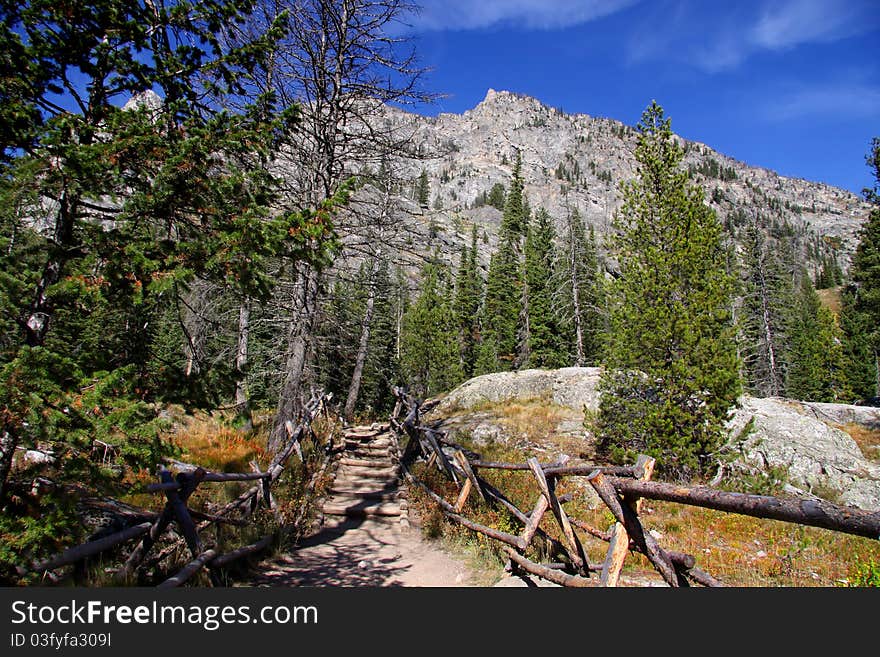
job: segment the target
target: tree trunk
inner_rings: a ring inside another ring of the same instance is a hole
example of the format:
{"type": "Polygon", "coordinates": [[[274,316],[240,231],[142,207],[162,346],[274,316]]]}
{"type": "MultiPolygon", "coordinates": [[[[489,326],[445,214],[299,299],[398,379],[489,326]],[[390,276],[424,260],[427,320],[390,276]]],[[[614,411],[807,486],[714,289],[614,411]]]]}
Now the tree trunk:
{"type": "Polygon", "coordinates": [[[286,421],[294,421],[301,415],[302,409],[301,393],[308,354],[312,338],[317,309],[317,300],[320,274],[313,267],[304,266],[299,278],[294,307],[292,315],[288,341],[284,383],[279,398],[275,420],[268,441],[268,450],[271,455],[278,451],[287,438],[286,421]]]}
{"type": "MultiPolygon", "coordinates": [[[[762,320],[765,336],[767,352],[769,373],[769,381],[770,387],[769,392],[771,396],[778,396],[780,393],[780,385],[781,379],[778,368],[776,358],[775,336],[769,303],[769,298],[770,292],[766,281],[763,263],[763,259],[759,263],[760,290],[762,311],[762,320]]],[[[762,259],[764,254],[759,254],[762,259]]]]}
{"type": "Polygon", "coordinates": [[[583,366],[585,358],[583,331],[581,319],[582,317],[580,295],[580,282],[578,279],[578,271],[576,257],[576,250],[573,237],[572,235],[569,263],[572,289],[572,299],[574,315],[576,346],[576,366],[580,367],[583,366]]]}
{"type": "Polygon", "coordinates": [[[379,266],[379,257],[375,256],[371,267],[368,282],[369,289],[354,369],[343,412],[344,419],[351,419],[357,403],[363,372],[369,345],[369,340],[374,310],[376,292],[375,285],[375,279],[379,266]]]}
{"type": "Polygon", "coordinates": [[[244,420],[243,430],[250,431],[253,427],[252,417],[247,393],[246,376],[246,370],[248,359],[248,343],[250,324],[250,299],[245,299],[239,307],[238,340],[235,362],[236,381],[235,386],[235,407],[237,416],[244,420]]]}
{"type": "Polygon", "coordinates": [[[65,190],[59,200],[59,208],[54,233],[54,241],[40,280],[35,289],[33,299],[28,309],[26,319],[22,322],[26,333],[26,344],[33,347],[43,345],[49,329],[50,320],[53,310],[46,291],[61,280],[63,270],[68,258],[65,254],[69,253],[73,244],[73,234],[78,200],[65,190]]]}
{"type": "Polygon", "coordinates": [[[4,428],[2,435],[0,435],[0,505],[4,501],[6,493],[6,482],[11,469],[14,453],[18,442],[17,437],[14,432],[4,428]]]}

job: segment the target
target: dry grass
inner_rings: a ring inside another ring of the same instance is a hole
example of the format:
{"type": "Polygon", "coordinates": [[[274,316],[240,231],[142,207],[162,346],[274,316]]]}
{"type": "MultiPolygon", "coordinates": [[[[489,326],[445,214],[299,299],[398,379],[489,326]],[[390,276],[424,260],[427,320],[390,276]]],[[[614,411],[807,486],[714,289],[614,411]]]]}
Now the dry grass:
{"type": "Polygon", "coordinates": [[[469,409],[467,413],[477,413],[490,415],[507,436],[516,436],[518,442],[522,444],[529,443],[576,455],[583,447],[581,440],[559,432],[559,424],[565,421],[574,421],[580,424],[583,419],[582,415],[564,407],[555,404],[548,398],[531,398],[505,402],[484,402],[469,409]]]}
{"type": "Polygon", "coordinates": [[[817,293],[823,306],[829,308],[835,315],[839,315],[841,311],[841,295],[842,287],[836,287],[834,288],[830,288],[817,290],[817,293]]]}
{"type": "Polygon", "coordinates": [[[850,435],[857,444],[865,458],[872,461],[880,463],[880,429],[871,429],[859,424],[852,423],[839,427],[850,435]]]}
{"type": "Polygon", "coordinates": [[[196,464],[217,472],[249,472],[249,464],[253,459],[260,463],[264,458],[265,435],[261,432],[245,433],[237,429],[224,425],[221,419],[208,416],[194,419],[188,423],[187,427],[176,434],[173,439],[175,443],[181,450],[180,460],[196,464]]]}
{"type": "MultiPolygon", "coordinates": [[[[646,529],[660,532],[660,546],[694,555],[698,567],[708,572],[729,586],[758,587],[775,587],[838,586],[847,584],[852,573],[862,564],[880,558],[880,541],[814,528],[670,503],[645,500],[640,516],[646,529]]],[[[638,572],[652,570],[650,563],[640,555],[629,555],[625,571],[638,572]]],[[[610,518],[605,510],[584,513],[586,522],[605,530],[610,518]]],[[[601,563],[606,543],[592,539],[586,539],[592,543],[591,558],[601,563]]]]}

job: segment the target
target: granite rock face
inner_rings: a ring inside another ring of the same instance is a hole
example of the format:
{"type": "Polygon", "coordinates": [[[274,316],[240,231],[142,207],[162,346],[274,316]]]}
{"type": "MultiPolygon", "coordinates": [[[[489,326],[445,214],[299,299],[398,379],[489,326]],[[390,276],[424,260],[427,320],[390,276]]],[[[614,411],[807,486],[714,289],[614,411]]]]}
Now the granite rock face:
{"type": "MultiPolygon", "coordinates": [[[[507,91],[489,89],[483,101],[461,114],[441,113],[431,118],[389,108],[383,120],[386,127],[404,136],[424,159],[399,162],[401,177],[415,181],[424,169],[429,179],[429,207],[412,209],[430,229],[441,256],[454,265],[460,247],[469,243],[470,226],[475,224],[484,238],[479,242],[480,259],[485,267],[496,242],[501,213],[492,207],[478,203],[497,183],[508,188],[517,154],[521,154],[525,194],[532,209],[543,207],[560,223],[573,207],[600,238],[609,232],[613,215],[623,203],[619,183],[634,178],[636,130],[614,119],[572,113],[544,104],[538,99],[507,91]],[[445,239],[454,246],[448,252],[443,248],[445,239]]],[[[744,218],[757,212],[770,217],[773,223],[803,237],[799,243],[805,258],[810,257],[808,243],[822,244],[846,268],[858,242],[858,231],[869,215],[870,206],[856,194],[822,183],[782,176],[773,171],[732,159],[707,145],[676,137],[685,149],[684,165],[704,191],[706,201],[724,222],[739,226],[744,218]]]]}
{"type": "MultiPolygon", "coordinates": [[[[800,402],[771,398],[763,399],[744,397],[729,424],[732,448],[740,453],[733,465],[766,471],[774,467],[787,471],[787,480],[795,486],[821,497],[833,496],[840,503],[867,509],[880,509],[880,465],[867,460],[857,445],[846,432],[813,416],[809,405],[800,402]]],[[[847,411],[838,407],[836,417],[862,417],[858,406],[847,411]]]]}

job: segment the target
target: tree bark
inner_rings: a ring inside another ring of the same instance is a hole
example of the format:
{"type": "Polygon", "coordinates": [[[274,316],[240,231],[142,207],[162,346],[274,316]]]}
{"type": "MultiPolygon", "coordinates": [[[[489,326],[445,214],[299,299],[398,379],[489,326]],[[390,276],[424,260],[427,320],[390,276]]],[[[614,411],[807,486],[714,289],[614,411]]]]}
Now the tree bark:
{"type": "Polygon", "coordinates": [[[47,290],[62,279],[63,270],[73,246],[74,238],[74,227],[79,201],[78,197],[65,190],[61,195],[56,220],[52,246],[40,280],[37,285],[25,319],[21,323],[25,330],[27,346],[42,346],[47,335],[53,310],[51,302],[47,295],[47,290]]]}
{"type": "Polygon", "coordinates": [[[248,344],[250,324],[250,299],[245,299],[239,307],[238,339],[235,363],[236,380],[235,387],[235,404],[236,414],[244,420],[243,430],[249,431],[253,428],[253,424],[247,391],[246,374],[246,369],[248,361],[248,344]]]}
{"type": "Polygon", "coordinates": [[[701,486],[682,486],[657,482],[645,482],[608,476],[607,480],[620,493],[714,509],[722,511],[813,526],[875,539],[880,538],[880,511],[871,512],[854,507],[842,507],[823,500],[789,500],[768,496],[721,491],[701,486]]]}
{"type": "Polygon", "coordinates": [[[289,421],[294,422],[302,413],[303,405],[301,393],[309,350],[313,336],[316,316],[320,274],[316,269],[305,265],[299,277],[297,295],[293,312],[288,340],[285,372],[286,376],[279,398],[275,419],[268,441],[268,450],[270,454],[276,453],[288,438],[285,423],[289,421]]]}
{"type": "Polygon", "coordinates": [[[4,427],[0,440],[0,505],[5,499],[7,488],[6,483],[11,470],[14,453],[18,443],[17,437],[14,431],[4,427]]]}
{"type": "Polygon", "coordinates": [[[368,295],[362,325],[358,349],[354,369],[343,412],[344,418],[348,420],[352,417],[357,403],[365,363],[368,351],[371,327],[374,311],[376,291],[375,280],[379,267],[379,256],[374,256],[368,280],[368,295]]]}

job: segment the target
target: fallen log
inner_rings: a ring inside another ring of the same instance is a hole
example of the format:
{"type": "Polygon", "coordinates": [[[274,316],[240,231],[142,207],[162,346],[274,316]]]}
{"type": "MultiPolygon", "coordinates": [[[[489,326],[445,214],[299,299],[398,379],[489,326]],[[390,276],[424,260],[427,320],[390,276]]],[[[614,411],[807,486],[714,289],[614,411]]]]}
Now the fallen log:
{"type": "Polygon", "coordinates": [[[595,585],[592,580],[563,572],[558,569],[535,563],[519,554],[514,550],[504,546],[502,548],[510,558],[517,566],[530,573],[557,584],[566,587],[591,587],[595,585]]]}
{"type": "Polygon", "coordinates": [[[606,480],[620,493],[639,496],[651,499],[678,503],[745,515],[818,527],[880,540],[880,511],[867,511],[853,507],[844,507],[822,500],[789,500],[768,496],[721,491],[701,486],[690,487],[658,482],[643,482],[609,476],[606,480]]]}
{"type": "Polygon", "coordinates": [[[209,549],[199,555],[185,566],[175,575],[160,583],[156,588],[160,589],[175,588],[186,582],[190,578],[209,562],[217,556],[215,549],[209,549]]]}
{"type": "MultiPolygon", "coordinates": [[[[555,461],[551,463],[543,463],[539,464],[546,476],[587,476],[598,469],[604,474],[624,477],[633,475],[633,466],[598,466],[590,464],[582,464],[569,466],[561,465],[555,461]]],[[[476,460],[469,461],[472,468],[505,470],[512,471],[527,471],[531,469],[528,463],[499,462],[476,460]]]]}
{"type": "Polygon", "coordinates": [[[60,554],[33,567],[32,571],[42,571],[51,570],[74,563],[109,549],[124,542],[141,536],[149,531],[153,523],[149,522],[144,522],[111,535],[70,548],[60,554]]]}
{"type": "Polygon", "coordinates": [[[249,545],[244,546],[232,551],[216,557],[211,562],[211,568],[221,568],[237,560],[254,553],[261,551],[270,545],[274,536],[273,534],[268,534],[258,541],[249,545]]]}

